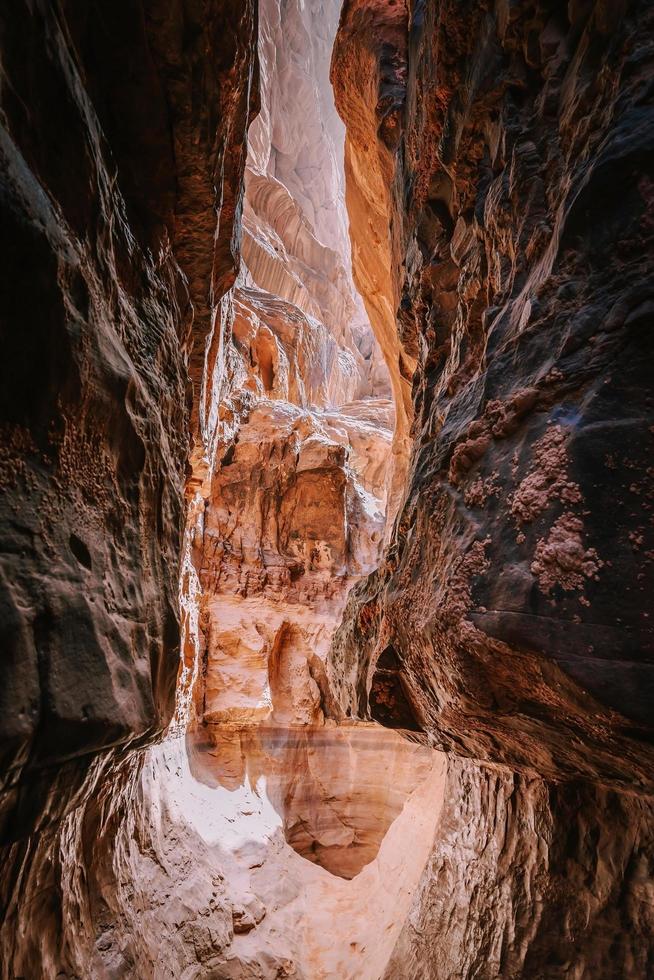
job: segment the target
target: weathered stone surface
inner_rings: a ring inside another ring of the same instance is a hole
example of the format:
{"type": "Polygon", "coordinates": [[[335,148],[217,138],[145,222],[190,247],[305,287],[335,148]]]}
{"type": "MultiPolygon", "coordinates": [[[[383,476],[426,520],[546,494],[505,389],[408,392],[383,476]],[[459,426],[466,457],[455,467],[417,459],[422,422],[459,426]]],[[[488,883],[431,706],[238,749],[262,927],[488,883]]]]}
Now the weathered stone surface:
{"type": "Polygon", "coordinates": [[[647,370],[650,154],[647,111],[651,18],[645,3],[545,4],[348,0],[331,69],[339,108],[349,125],[346,159],[354,273],[385,356],[395,400],[396,436],[386,374],[352,281],[339,160],[344,140],[326,82],[338,0],[261,0],[262,107],[250,134],[243,216],[245,261],[236,275],[247,118],[254,103],[254,4],[201,3],[29,4],[0,13],[7,236],[1,247],[12,290],[0,295],[10,357],[6,380],[7,590],[10,683],[2,708],[11,785],[3,797],[13,843],[3,853],[0,971],[3,977],[392,979],[645,978],[652,974],[654,851],[646,591],[651,533],[647,448],[652,419],[647,370]],[[135,753],[170,717],[180,548],[182,664],[173,732],[188,733],[135,753]]]}
{"type": "Polygon", "coordinates": [[[13,963],[13,975],[176,980],[181,976],[244,980],[248,978],[380,977],[400,933],[432,843],[445,785],[445,758],[375,726],[363,729],[274,731],[259,729],[192,735],[149,748],[143,768],[130,762],[101,785],[98,794],[64,820],[62,833],[44,835],[20,894],[14,893],[6,914],[5,935],[11,938],[1,965],[13,963]],[[309,772],[314,790],[310,800],[304,799],[293,761],[309,772]],[[298,840],[298,819],[317,845],[309,861],[301,853],[305,842],[298,840]],[[60,934],[52,900],[60,890],[66,896],[60,934]],[[332,769],[335,795],[321,781],[332,769]],[[389,769],[398,779],[386,779],[389,769]]]}
{"type": "Polygon", "coordinates": [[[569,5],[410,3],[408,7],[358,0],[345,6],[331,70],[339,107],[348,125],[348,194],[356,209],[353,219],[354,255],[371,244],[355,214],[366,213],[374,172],[390,223],[385,260],[397,301],[400,342],[419,358],[414,383],[414,454],[406,500],[385,562],[351,602],[334,654],[332,676],[344,704],[366,717],[377,657],[391,645],[400,664],[401,688],[422,728],[442,746],[462,754],[535,770],[546,776],[583,775],[608,783],[652,791],[652,546],[651,479],[652,399],[648,365],[652,226],[648,216],[651,175],[651,8],[642,3],[569,5]],[[378,170],[355,163],[361,155],[385,162],[378,170]]]}
{"type": "Polygon", "coordinates": [[[395,199],[392,178],[404,89],[407,39],[405,2],[389,3],[372,0],[367,3],[344,3],[332,62],[331,77],[337,109],[347,124],[345,148],[346,196],[352,242],[352,270],[389,371],[396,411],[389,509],[389,529],[403,497],[410,449],[409,429],[412,416],[411,379],[415,367],[416,351],[398,337],[396,315],[400,302],[400,282],[399,267],[402,261],[401,217],[399,227],[394,218],[402,214],[402,202],[395,199]]]}
{"type": "Polygon", "coordinates": [[[357,276],[371,309],[378,286],[364,275],[375,268],[398,317],[395,340],[371,311],[371,321],[387,352],[401,349],[418,360],[413,382],[413,452],[405,500],[380,570],[354,588],[328,659],[332,714],[376,719],[450,751],[448,789],[432,855],[385,975],[388,980],[465,977],[647,977],[651,971],[654,929],[650,913],[653,876],[651,584],[652,529],[648,453],[652,424],[651,384],[648,375],[651,261],[651,11],[649,5],[412,2],[392,5],[371,0],[352,0],[344,6],[331,69],[338,105],[347,124],[347,174],[355,268],[359,249],[367,257],[357,276]],[[376,241],[365,226],[370,197],[383,204],[376,241]]]}
{"type": "Polygon", "coordinates": [[[1,746],[0,837],[19,841],[2,855],[2,976],[55,976],[68,969],[59,928],[74,942],[67,917],[71,894],[61,885],[55,853],[62,848],[82,881],[93,862],[93,835],[73,844],[89,799],[99,792],[123,815],[134,799],[120,773],[126,765],[137,784],[140,757],[125,761],[131,749],[152,739],[171,719],[179,660],[178,573],[184,516],[184,471],[191,434],[198,439],[196,361],[203,361],[212,304],[233,278],[246,131],[255,67],[255,5],[212,2],[25,3],[12,0],[0,12],[2,64],[0,147],[0,227],[1,437],[0,740],[1,746]],[[196,383],[194,418],[189,418],[188,373],[196,383]]]}
{"type": "MultiPolygon", "coordinates": [[[[174,469],[175,534],[165,521],[156,540],[157,502],[134,490],[135,516],[125,510],[119,484],[110,502],[112,535],[147,543],[153,554],[140,571],[124,549],[120,569],[128,581],[171,589],[176,579],[181,538],[182,465],[187,455],[187,509],[181,575],[183,665],[174,729],[183,729],[192,718],[214,725],[210,743],[204,733],[138,754],[119,746],[76,769],[74,787],[52,782],[69,813],[40,812],[39,833],[23,837],[7,851],[1,962],[10,975],[159,977],[277,975],[279,970],[309,977],[325,969],[340,972],[372,946],[379,971],[388,958],[428,853],[441,799],[443,758],[377,729],[323,730],[324,658],[351,584],[376,567],[384,535],[393,412],[385,369],[351,279],[338,145],[344,132],[328,94],[330,42],[339,9],[335,3],[287,6],[282,30],[276,4],[261,5],[263,43],[274,28],[278,48],[262,60],[267,90],[262,115],[252,136],[245,204],[245,262],[237,285],[221,300],[234,274],[240,188],[253,61],[249,40],[253,10],[248,4],[232,29],[225,9],[210,4],[183,13],[197,28],[179,35],[181,11],[149,8],[135,35],[141,46],[133,79],[117,10],[105,25],[80,15],[59,54],[79,59],[88,75],[80,89],[89,118],[98,113],[98,154],[107,153],[107,190],[100,221],[117,222],[130,249],[130,282],[116,286],[104,265],[90,266],[99,294],[129,313],[143,263],[143,305],[169,328],[176,431],[166,429],[164,389],[156,374],[125,365],[125,373],[151,389],[143,465],[158,490],[160,453],[174,469]],[[391,864],[402,894],[368,921],[371,884],[391,864]],[[281,94],[311,105],[311,126],[283,133],[281,94]],[[400,821],[421,840],[411,862],[404,861],[400,821]],[[99,45],[98,32],[107,44],[90,66],[74,44],[99,45]],[[323,12],[328,22],[307,50],[298,45],[323,12]],[[151,280],[163,270],[170,274],[155,307],[151,280]],[[333,944],[325,924],[339,920],[341,937],[333,944]],[[186,371],[190,377],[190,424],[184,410],[186,371]],[[420,804],[432,787],[434,807],[420,804]],[[129,76],[113,75],[112,58],[129,76]],[[232,753],[238,739],[243,771],[232,753]],[[266,721],[274,727],[242,729],[266,721]],[[178,304],[168,306],[175,285],[178,304]]],[[[110,314],[84,322],[84,352],[114,337],[110,314]]],[[[171,717],[169,701],[145,730],[133,721],[119,737],[152,735],[171,717]]],[[[91,573],[97,560],[78,530],[70,552],[91,573]]],[[[83,214],[78,231],[103,256],[104,238],[83,214]]],[[[129,326],[150,342],[147,326],[133,313],[115,342],[130,342],[129,326]]],[[[63,490],[72,497],[83,474],[69,470],[63,490]]],[[[121,592],[126,614],[139,621],[141,607],[121,592]]],[[[43,736],[58,751],[58,734],[44,725],[43,736]]],[[[107,527],[98,527],[99,544],[114,544],[107,527]]],[[[98,488],[86,487],[90,521],[98,488]]],[[[95,445],[99,456],[108,431],[99,429],[95,445]]],[[[76,661],[76,647],[69,641],[61,654],[76,661]]],[[[174,616],[170,636],[172,654],[178,633],[174,616]]],[[[66,689],[73,698],[80,690],[66,677],[66,689]]]]}
{"type": "Polygon", "coordinates": [[[405,925],[383,976],[388,980],[450,980],[454,977],[503,978],[543,978],[559,980],[575,977],[611,980],[615,977],[647,978],[652,968],[654,849],[654,809],[651,801],[577,782],[554,784],[449,758],[447,794],[432,851],[405,925]]]}
{"type": "Polygon", "coordinates": [[[182,492],[189,433],[185,394],[188,357],[203,356],[210,295],[224,288],[236,258],[227,259],[244,165],[242,142],[248,115],[253,64],[253,6],[244,4],[235,22],[230,4],[204,3],[192,11],[188,5],[126,2],[106,6],[12,2],[0,14],[2,37],[2,364],[2,665],[0,717],[6,834],[21,835],[36,821],[50,782],[58,780],[56,811],[89,767],[89,752],[162,729],[171,716],[178,659],[177,573],[183,519],[182,492]],[[220,92],[220,100],[200,98],[194,88],[201,81],[209,94],[220,92]],[[198,29],[193,41],[183,33],[183,18],[198,29]]]}
{"type": "Polygon", "coordinates": [[[337,343],[355,359],[359,381],[355,395],[389,394],[388,377],[359,296],[353,285],[344,193],[343,155],[345,130],[336,110],[328,73],[340,4],[329,0],[313,0],[309,3],[265,1],[260,4],[261,89],[263,93],[261,111],[250,129],[244,217],[243,257],[253,279],[260,288],[288,300],[324,324],[337,343]]]}
{"type": "Polygon", "coordinates": [[[211,388],[208,429],[213,440],[204,447],[208,465],[192,482],[197,491],[189,556],[197,577],[188,579],[197,613],[196,640],[185,649],[187,672],[185,678],[197,720],[242,725],[273,718],[276,723],[309,724],[322,720],[323,661],[351,585],[377,566],[386,528],[393,412],[386,372],[351,277],[341,158],[345,130],[336,113],[328,84],[330,41],[336,28],[338,3],[279,4],[271,1],[260,5],[261,112],[250,129],[245,187],[243,267],[238,280],[223,302],[219,348],[209,352],[206,389],[211,388]]]}

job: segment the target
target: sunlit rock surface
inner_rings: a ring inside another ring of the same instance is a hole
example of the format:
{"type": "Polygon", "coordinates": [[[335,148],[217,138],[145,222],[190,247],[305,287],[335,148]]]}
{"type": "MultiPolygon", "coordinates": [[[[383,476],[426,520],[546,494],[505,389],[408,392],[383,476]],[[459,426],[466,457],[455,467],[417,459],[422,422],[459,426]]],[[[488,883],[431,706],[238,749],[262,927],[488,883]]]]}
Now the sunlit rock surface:
{"type": "Polygon", "coordinates": [[[391,443],[387,405],[366,404],[368,415],[363,419],[343,414],[347,406],[337,412],[305,411],[287,402],[266,400],[256,404],[238,434],[238,440],[215,474],[204,519],[201,574],[206,646],[202,716],[208,720],[246,721],[251,711],[263,718],[273,711],[276,718],[296,722],[315,720],[320,711],[317,681],[349,588],[356,579],[376,567],[385,528],[384,467],[391,443]]]}
{"type": "MultiPolygon", "coordinates": [[[[335,111],[328,75],[331,45],[338,17],[338,3],[278,4],[272,0],[259,6],[262,110],[250,129],[245,189],[243,263],[238,282],[225,299],[210,397],[208,463],[196,480],[200,497],[189,554],[199,582],[196,648],[186,650],[188,682],[197,720],[240,725],[269,718],[294,724],[318,722],[322,717],[321,697],[325,695],[323,662],[351,585],[377,567],[387,527],[394,414],[386,369],[352,280],[344,196],[343,150],[344,128],[335,111]]],[[[209,351],[207,389],[213,368],[209,351]]]]}
{"type": "MultiPolygon", "coordinates": [[[[172,977],[379,976],[387,963],[429,855],[443,796],[444,757],[375,726],[324,725],[325,659],[351,585],[376,568],[386,532],[394,417],[387,372],[351,277],[342,165],[344,129],[333,106],[327,73],[339,3],[260,5],[263,106],[251,133],[243,217],[243,260],[237,284],[226,292],[236,243],[226,241],[238,212],[239,133],[234,116],[223,134],[221,220],[215,253],[202,251],[213,212],[198,199],[183,198],[177,229],[195,315],[188,368],[192,390],[184,539],[180,575],[182,661],[175,717],[166,742],[146,752],[115,751],[92,768],[76,807],[37,841],[16,844],[10,856],[20,879],[7,892],[2,950],[14,976],[172,977]]],[[[181,197],[195,184],[187,175],[187,127],[177,148],[181,197]]],[[[221,112],[248,105],[248,86],[221,92],[221,112]]],[[[175,27],[164,19],[159,26],[170,41],[175,27]]],[[[246,51],[238,83],[249,81],[246,51]]],[[[171,575],[177,567],[171,555],[165,570],[171,575]]],[[[81,544],[72,554],[84,565],[81,544]]],[[[181,350],[190,338],[180,329],[181,350]]]]}
{"type": "Polygon", "coordinates": [[[272,294],[286,299],[325,325],[335,341],[355,359],[359,377],[355,394],[389,394],[388,376],[378,347],[374,342],[363,305],[352,281],[348,217],[345,208],[343,158],[345,129],[335,109],[329,74],[332,46],[341,6],[333,0],[312,0],[308,3],[265,0],[260,4],[261,112],[250,128],[244,216],[243,258],[255,283],[272,294]]]}
{"type": "Polygon", "coordinates": [[[123,2],[104,6],[10,2],[2,14],[3,263],[19,300],[0,295],[10,354],[6,362],[9,612],[3,624],[11,645],[3,712],[10,777],[1,792],[13,843],[2,853],[0,973],[4,977],[367,980],[648,980],[652,972],[653,866],[648,636],[647,338],[650,213],[648,74],[650,13],[645,3],[466,4],[351,0],[344,6],[331,72],[348,135],[345,151],[351,242],[342,197],[343,128],[331,102],[328,73],[339,2],[260,2],[261,114],[252,127],[246,168],[245,128],[255,101],[254,4],[123,2]],[[180,574],[181,655],[176,712],[165,742],[142,748],[171,715],[177,632],[175,579],[180,574]]]}
{"type": "Polygon", "coordinates": [[[411,401],[411,382],[417,355],[412,338],[404,338],[397,320],[400,298],[402,242],[394,215],[402,213],[403,203],[399,190],[393,186],[394,156],[400,133],[399,115],[403,107],[407,37],[407,13],[404,1],[394,3],[373,0],[366,4],[346,4],[338,42],[334,49],[331,77],[337,109],[347,124],[348,136],[345,145],[346,198],[351,230],[353,276],[362,297],[390,376],[396,412],[392,467],[390,471],[390,515],[395,516],[404,494],[410,448],[409,434],[413,412],[411,401]]]}
{"type": "MultiPolygon", "coordinates": [[[[265,795],[279,815],[285,839],[297,853],[340,878],[351,879],[374,860],[392,823],[399,817],[412,794],[418,790],[435,771],[444,776],[444,759],[437,753],[416,745],[376,725],[350,726],[291,726],[263,725],[245,728],[212,726],[189,734],[187,742],[191,772],[201,782],[234,790],[245,785],[265,787],[265,795]]],[[[434,792],[433,813],[440,808],[440,795],[434,792]]]]}
{"type": "MultiPolygon", "coordinates": [[[[153,978],[160,980],[214,977],[222,980],[287,976],[308,980],[342,977],[373,979],[381,976],[402,927],[431,847],[441,807],[444,782],[444,756],[406,743],[396,735],[375,727],[345,730],[324,729],[319,732],[247,730],[171,739],[148,751],[142,770],[128,765],[83,808],[66,819],[63,830],[48,851],[41,850],[19,900],[32,910],[14,931],[15,975],[153,978]],[[51,917],[50,897],[60,887],[66,895],[65,915],[75,928],[43,929],[51,917]],[[327,802],[322,777],[336,775],[334,798],[327,802]],[[299,763],[311,776],[305,785],[292,765],[299,763]],[[389,782],[383,760],[398,779],[396,786],[389,782]],[[313,849],[297,838],[300,824],[313,849]],[[307,785],[313,785],[310,799],[300,795],[307,785]]],[[[8,923],[16,927],[14,904],[10,905],[8,923]]]]}

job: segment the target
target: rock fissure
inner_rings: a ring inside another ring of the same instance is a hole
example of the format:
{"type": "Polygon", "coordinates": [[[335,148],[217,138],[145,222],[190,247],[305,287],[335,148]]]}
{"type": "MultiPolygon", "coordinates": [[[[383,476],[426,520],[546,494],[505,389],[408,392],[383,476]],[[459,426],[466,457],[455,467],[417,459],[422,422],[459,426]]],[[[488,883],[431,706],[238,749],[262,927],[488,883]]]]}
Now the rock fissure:
{"type": "Polygon", "coordinates": [[[653,647],[651,613],[654,511],[651,358],[653,13],[647,0],[489,0],[480,4],[437,0],[96,0],[7,0],[0,14],[0,336],[0,543],[0,909],[0,977],[366,980],[640,980],[654,975],[653,647]]]}

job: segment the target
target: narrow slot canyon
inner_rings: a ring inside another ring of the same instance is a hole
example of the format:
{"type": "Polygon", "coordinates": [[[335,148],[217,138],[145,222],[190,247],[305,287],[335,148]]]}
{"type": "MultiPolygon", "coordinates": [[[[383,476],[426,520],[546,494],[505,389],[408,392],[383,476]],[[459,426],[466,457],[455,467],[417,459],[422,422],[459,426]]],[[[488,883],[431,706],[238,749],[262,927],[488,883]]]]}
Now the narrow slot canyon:
{"type": "Polygon", "coordinates": [[[654,10],[647,0],[86,0],[7,0],[0,12],[1,485],[0,510],[0,980],[647,980],[654,975],[654,590],[652,314],[654,309],[654,10]]]}

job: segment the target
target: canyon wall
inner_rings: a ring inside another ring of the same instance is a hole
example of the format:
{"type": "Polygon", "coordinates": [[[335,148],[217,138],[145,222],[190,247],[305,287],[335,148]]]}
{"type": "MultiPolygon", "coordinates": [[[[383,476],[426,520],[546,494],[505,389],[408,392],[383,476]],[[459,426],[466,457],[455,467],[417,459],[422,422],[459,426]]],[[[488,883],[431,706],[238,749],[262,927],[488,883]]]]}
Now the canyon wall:
{"type": "MultiPolygon", "coordinates": [[[[358,195],[369,193],[366,169],[352,162],[357,153],[379,158],[386,167],[389,234],[402,343],[419,355],[413,382],[414,448],[408,491],[387,559],[358,595],[333,656],[334,678],[346,703],[366,714],[377,660],[388,647],[419,726],[456,753],[536,769],[543,775],[581,774],[651,792],[652,732],[652,527],[650,450],[653,405],[648,370],[651,303],[651,112],[648,82],[652,10],[648,4],[541,4],[456,5],[448,3],[382,4],[371,1],[345,4],[332,68],[337,104],[349,124],[348,180],[358,195]],[[361,141],[362,102],[375,114],[376,140],[361,141]],[[372,66],[366,74],[352,68],[363,60],[372,66]]],[[[355,244],[369,237],[356,211],[352,225],[355,244]]]]}
{"type": "Polygon", "coordinates": [[[414,0],[346,0],[330,71],[347,138],[331,103],[328,73],[339,0],[78,3],[10,0],[0,14],[2,179],[3,484],[2,855],[0,971],[1,977],[267,978],[389,980],[648,978],[654,971],[651,659],[648,592],[651,587],[651,399],[647,365],[651,236],[651,12],[647,3],[414,0]],[[181,643],[176,715],[165,740],[150,746],[171,719],[181,643]],[[257,104],[256,30],[261,58],[261,106],[257,104]],[[340,154],[345,156],[348,215],[344,208],[340,154]]]}
{"type": "Polygon", "coordinates": [[[249,116],[254,59],[254,6],[245,3],[236,19],[229,3],[117,3],[108,11],[96,4],[15,2],[4,4],[2,14],[2,388],[2,699],[1,722],[4,834],[22,837],[39,817],[57,809],[78,786],[99,750],[152,735],[168,723],[173,709],[179,643],[177,583],[182,528],[184,469],[189,449],[187,362],[197,391],[200,380],[193,367],[203,355],[212,307],[233,276],[238,252],[234,235],[244,163],[243,141],[249,116]],[[56,796],[48,797],[51,782],[58,782],[56,796]]]}
{"type": "Polygon", "coordinates": [[[352,279],[344,199],[342,153],[345,130],[335,110],[327,75],[339,10],[338,2],[284,3],[268,0],[259,5],[261,111],[250,127],[243,216],[243,262],[237,283],[225,298],[220,350],[216,352],[211,413],[216,420],[211,466],[198,484],[190,559],[196,574],[198,620],[195,641],[184,649],[195,719],[212,724],[250,724],[269,720],[293,725],[320,722],[325,657],[351,585],[376,568],[385,534],[393,417],[388,375],[352,279]]]}
{"type": "Polygon", "coordinates": [[[184,519],[185,465],[202,438],[198,410],[204,351],[220,296],[234,280],[237,264],[246,129],[256,100],[256,5],[204,2],[33,3],[11,0],[0,11],[2,63],[0,154],[2,285],[0,289],[2,424],[0,742],[2,746],[1,840],[13,844],[3,852],[1,969],[20,975],[55,975],[66,961],[58,933],[68,897],[59,890],[60,828],[82,819],[82,804],[106,785],[125,803],[123,769],[138,772],[141,758],[128,754],[160,733],[172,716],[179,661],[178,574],[184,519]],[[15,916],[33,917],[32,943],[23,944],[15,916]],[[42,898],[29,911],[21,905],[20,895],[34,887],[42,898]],[[57,968],[50,972],[49,947],[60,952],[57,968]]]}
{"type": "MultiPolygon", "coordinates": [[[[125,182],[149,188],[141,217],[154,223],[156,201],[145,174],[163,174],[169,210],[126,264],[143,261],[145,289],[162,268],[170,270],[177,293],[162,288],[159,307],[150,310],[150,292],[141,299],[154,318],[167,314],[175,372],[157,348],[177,410],[174,452],[162,410],[166,390],[156,390],[149,405],[147,446],[175,468],[176,523],[157,526],[158,514],[140,513],[139,533],[157,555],[153,588],[172,591],[181,553],[181,643],[183,655],[175,716],[163,742],[143,749],[171,717],[171,697],[144,731],[133,723],[109,753],[93,755],[45,826],[17,821],[19,840],[7,849],[0,943],[3,976],[180,977],[380,975],[398,937],[432,843],[442,795],[444,757],[375,727],[324,724],[325,657],[351,585],[376,567],[385,535],[394,413],[388,375],[351,276],[341,157],[345,130],[334,109],[327,77],[339,2],[260,3],[261,113],[250,131],[243,208],[243,260],[235,283],[246,126],[251,105],[253,10],[248,6],[229,31],[227,9],[143,10],[142,53],[161,99],[161,145],[154,146],[144,116],[156,113],[141,78],[115,72],[131,58],[119,24],[70,12],[59,57],[79,60],[86,84],[105,114],[97,121],[99,150],[112,162],[106,208],[118,209],[130,247],[137,249],[125,182]],[[205,77],[200,51],[226,76],[205,77]],[[121,139],[124,173],[115,161],[111,138],[121,139]],[[405,835],[417,838],[411,861],[402,852],[405,835]],[[391,901],[379,885],[390,875],[396,883],[391,901]],[[140,125],[129,115],[136,94],[140,125]],[[187,526],[182,536],[184,484],[187,526]]],[[[93,269],[95,285],[128,306],[132,293],[103,266],[93,269]]],[[[110,527],[131,541],[137,537],[117,491],[110,527]]],[[[173,600],[165,679],[171,687],[179,634],[173,600]]],[[[114,319],[87,323],[85,351],[114,331],[114,319]]],[[[128,592],[122,609],[139,624],[144,612],[128,592]]],[[[63,489],[73,497],[84,473],[69,472],[63,489]]],[[[61,653],[79,671],[78,649],[70,642],[61,653]]],[[[123,575],[142,581],[123,550],[123,575]]],[[[99,547],[115,543],[106,527],[99,527],[99,547]]],[[[44,725],[43,738],[57,748],[57,732],[44,725]]],[[[80,692],[69,677],[61,678],[71,698],[80,692]]],[[[107,576],[94,551],[90,571],[107,576]]],[[[89,116],[100,110],[81,88],[89,116]]],[[[141,690],[155,681],[141,668],[141,690]]],[[[147,323],[129,321],[148,340],[147,323]]],[[[94,444],[101,453],[106,432],[99,431],[94,444]]],[[[89,488],[87,506],[97,503],[96,487],[89,488]]],[[[85,444],[78,451],[83,462],[93,458],[85,444]]]]}
{"type": "Polygon", "coordinates": [[[346,164],[355,274],[369,309],[380,305],[379,283],[389,281],[383,300],[392,304],[398,327],[390,340],[379,311],[370,318],[390,361],[416,365],[409,409],[413,447],[404,502],[380,569],[352,591],[327,663],[333,716],[372,719],[448,751],[448,787],[434,849],[386,978],[647,976],[651,973],[654,944],[651,899],[654,872],[652,786],[651,456],[653,402],[649,374],[652,264],[651,181],[651,7],[645,3],[392,3],[352,0],[344,5],[331,68],[337,105],[347,125],[346,164]],[[368,215],[374,201],[378,211],[375,235],[368,215]]]}
{"type": "Polygon", "coordinates": [[[621,978],[647,979],[654,965],[654,802],[577,781],[554,783],[449,757],[447,786],[433,846],[399,938],[382,975],[385,980],[452,980],[456,978],[542,978],[546,980],[617,980],[621,978]]]}

